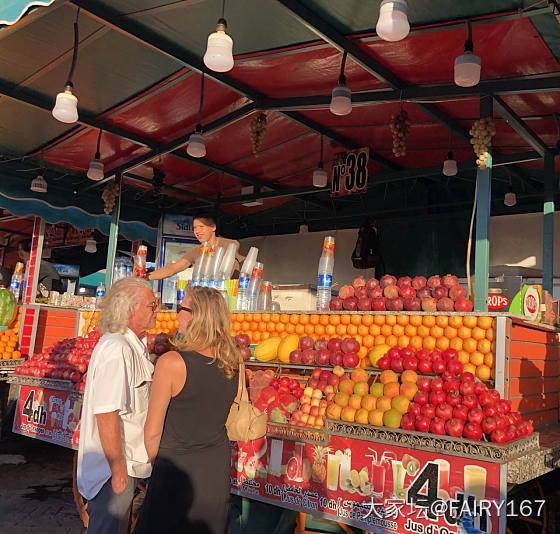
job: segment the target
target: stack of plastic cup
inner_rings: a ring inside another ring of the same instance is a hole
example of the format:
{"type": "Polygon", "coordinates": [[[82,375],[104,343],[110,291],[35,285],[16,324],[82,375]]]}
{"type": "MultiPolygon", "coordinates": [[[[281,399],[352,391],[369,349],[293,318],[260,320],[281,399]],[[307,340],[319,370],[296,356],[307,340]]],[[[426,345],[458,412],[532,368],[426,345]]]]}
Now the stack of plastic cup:
{"type": "Polygon", "coordinates": [[[217,247],[211,259],[209,269],[209,281],[208,285],[212,287],[219,287],[220,272],[220,268],[222,261],[224,253],[224,247],[217,247]]]}
{"type": "Polygon", "coordinates": [[[202,254],[199,254],[194,264],[193,269],[191,283],[192,286],[195,286],[199,284],[200,276],[200,267],[202,260],[202,254]]]}
{"type": "Polygon", "coordinates": [[[236,254],[237,247],[235,243],[230,243],[224,255],[219,269],[220,273],[224,280],[230,279],[233,271],[236,254]]]}
{"type": "Polygon", "coordinates": [[[198,285],[207,286],[209,281],[211,258],[210,251],[211,253],[211,247],[209,243],[205,242],[202,247],[201,254],[202,257],[201,260],[199,272],[199,281],[198,285]]]}
{"type": "Polygon", "coordinates": [[[256,247],[251,247],[246,257],[240,272],[238,291],[237,309],[243,311],[248,310],[249,302],[248,288],[253,268],[257,260],[258,250],[256,247]]]}

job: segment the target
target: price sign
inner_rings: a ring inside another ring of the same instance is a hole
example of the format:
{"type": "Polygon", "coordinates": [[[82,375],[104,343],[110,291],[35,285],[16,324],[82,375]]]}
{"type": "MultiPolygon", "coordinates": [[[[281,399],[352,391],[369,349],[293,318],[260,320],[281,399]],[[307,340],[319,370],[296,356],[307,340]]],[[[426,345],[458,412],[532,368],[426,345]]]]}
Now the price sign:
{"type": "Polygon", "coordinates": [[[331,180],[331,196],[341,196],[356,193],[362,193],[366,191],[368,183],[368,172],[367,167],[369,159],[369,148],[365,147],[347,153],[343,161],[333,165],[331,180]]]}

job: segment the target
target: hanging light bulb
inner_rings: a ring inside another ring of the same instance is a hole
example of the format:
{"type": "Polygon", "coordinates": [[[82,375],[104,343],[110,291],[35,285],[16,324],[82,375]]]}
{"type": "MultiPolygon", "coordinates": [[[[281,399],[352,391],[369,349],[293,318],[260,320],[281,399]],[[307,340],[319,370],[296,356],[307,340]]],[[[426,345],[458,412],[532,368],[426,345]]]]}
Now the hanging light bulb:
{"type": "Polygon", "coordinates": [[[89,166],[87,174],[88,178],[94,181],[101,181],[104,177],[104,165],[100,159],[100,143],[102,132],[101,128],[98,135],[97,143],[97,147],[95,155],[93,160],[91,160],[89,166]]]}
{"type": "Polygon", "coordinates": [[[476,85],[480,82],[481,64],[481,59],[473,53],[473,45],[471,27],[470,21],[467,21],[467,39],[464,45],[464,53],[456,58],[454,64],[454,81],[456,85],[463,87],[471,87],[476,85]]]}
{"type": "Polygon", "coordinates": [[[301,234],[308,233],[308,226],[306,222],[302,223],[299,228],[299,233],[301,234]]]}
{"type": "Polygon", "coordinates": [[[197,130],[189,136],[187,147],[187,153],[191,156],[197,158],[201,158],[205,156],[206,152],[205,139],[201,131],[197,126],[197,130]]]}
{"type": "Polygon", "coordinates": [[[446,159],[443,164],[443,168],[442,171],[443,175],[448,176],[455,176],[458,172],[457,161],[454,159],[452,151],[449,151],[446,159]]]}
{"type": "Polygon", "coordinates": [[[97,251],[96,240],[92,238],[93,239],[87,239],[86,242],[85,248],[85,252],[90,253],[96,253],[97,251]]]}
{"type": "Polygon", "coordinates": [[[37,177],[33,179],[30,186],[30,190],[35,192],[42,193],[46,193],[47,191],[47,183],[43,176],[41,172],[37,177]]]}
{"type": "Polygon", "coordinates": [[[382,0],[380,7],[379,16],[376,28],[376,32],[382,40],[394,42],[402,40],[409,34],[410,27],[407,15],[408,9],[406,0],[382,0]]]}
{"type": "Polygon", "coordinates": [[[75,123],[78,119],[78,115],[77,106],[78,100],[72,91],[73,89],[72,78],[76,63],[77,58],[79,38],[78,23],[79,8],[74,25],[74,44],[72,61],[64,91],[57,94],[55,105],[52,111],[53,117],[59,121],[65,123],[75,123]]]}
{"type": "Polygon", "coordinates": [[[346,85],[346,79],[344,73],[345,64],[347,55],[347,52],[344,52],[341,64],[341,69],[338,84],[332,91],[332,94],[330,104],[330,109],[331,113],[340,116],[348,115],[352,111],[351,90],[346,85]]]}
{"type": "Polygon", "coordinates": [[[516,195],[510,187],[510,190],[504,196],[504,205],[508,207],[512,207],[516,205],[517,202],[516,195]]]}
{"type": "Polygon", "coordinates": [[[233,46],[233,39],[226,33],[227,23],[224,17],[225,4],[225,0],[223,0],[222,7],[222,15],[217,22],[216,31],[208,36],[207,47],[203,60],[205,65],[210,69],[216,72],[226,72],[232,69],[234,65],[234,61],[232,52],[233,46]]]}
{"type": "Polygon", "coordinates": [[[314,170],[313,175],[313,186],[319,188],[323,188],[327,186],[328,180],[328,176],[326,172],[323,167],[323,136],[321,136],[320,151],[320,161],[318,165],[318,168],[314,170]]]}

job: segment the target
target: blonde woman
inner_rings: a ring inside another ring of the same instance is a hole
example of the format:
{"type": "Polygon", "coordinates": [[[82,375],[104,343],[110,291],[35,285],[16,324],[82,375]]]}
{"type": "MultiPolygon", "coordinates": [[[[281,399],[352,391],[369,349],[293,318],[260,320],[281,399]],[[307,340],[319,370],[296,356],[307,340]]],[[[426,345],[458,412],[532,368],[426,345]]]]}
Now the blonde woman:
{"type": "Polygon", "coordinates": [[[223,297],[215,289],[203,287],[188,288],[178,314],[180,343],[176,346],[177,350],[164,354],[157,360],[145,429],[145,444],[148,456],[153,463],[153,473],[134,534],[163,532],[171,534],[178,533],[224,534],[229,531],[229,482],[230,452],[225,423],[238,386],[237,373],[240,354],[230,335],[230,316],[223,297]]]}

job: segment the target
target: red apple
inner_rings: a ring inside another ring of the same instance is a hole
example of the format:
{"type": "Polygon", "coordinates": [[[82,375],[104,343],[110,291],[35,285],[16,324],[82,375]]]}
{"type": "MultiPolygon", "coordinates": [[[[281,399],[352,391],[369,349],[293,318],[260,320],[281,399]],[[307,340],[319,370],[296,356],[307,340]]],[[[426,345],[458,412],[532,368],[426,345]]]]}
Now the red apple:
{"type": "Polygon", "coordinates": [[[418,362],[417,368],[418,372],[425,374],[427,374],[431,373],[433,369],[433,365],[431,360],[427,359],[420,359],[418,362]]]}
{"type": "Polygon", "coordinates": [[[330,358],[331,352],[327,349],[321,349],[316,352],[315,360],[318,365],[322,365],[324,366],[329,364],[330,362],[330,358]]]}
{"type": "Polygon", "coordinates": [[[347,353],[358,352],[360,348],[360,346],[356,339],[355,339],[351,337],[347,337],[342,340],[341,347],[342,352],[347,353]]]}
{"type": "Polygon", "coordinates": [[[406,370],[411,370],[416,371],[418,367],[418,361],[416,357],[412,356],[405,356],[403,359],[403,368],[406,370]]]}
{"type": "Polygon", "coordinates": [[[378,367],[382,370],[386,370],[390,369],[391,363],[391,359],[385,355],[379,359],[377,363],[378,367]]]}
{"type": "Polygon", "coordinates": [[[431,289],[427,287],[423,287],[419,289],[418,289],[416,293],[417,298],[421,299],[426,298],[432,298],[431,289]]]}
{"type": "Polygon", "coordinates": [[[391,359],[390,366],[391,369],[396,372],[402,372],[404,368],[403,363],[403,359],[399,357],[396,357],[391,359]]]}
{"type": "Polygon", "coordinates": [[[348,285],[345,285],[340,288],[339,293],[339,297],[343,300],[346,298],[354,296],[355,292],[353,287],[348,285]]]}
{"type": "Polygon", "coordinates": [[[358,357],[357,353],[353,352],[352,353],[348,353],[344,354],[343,359],[343,363],[344,367],[350,368],[354,368],[358,365],[359,361],[359,357],[358,357]]]}
{"type": "Polygon", "coordinates": [[[337,351],[341,350],[341,345],[342,341],[339,337],[334,337],[329,340],[327,344],[327,348],[331,351],[337,351]]]}
{"type": "Polygon", "coordinates": [[[242,347],[245,346],[249,346],[250,342],[250,337],[246,334],[239,334],[235,336],[236,343],[237,341],[238,346],[242,347]]]}
{"type": "Polygon", "coordinates": [[[302,362],[302,351],[300,350],[295,350],[290,353],[289,357],[290,363],[298,364],[302,362]]]}
{"type": "Polygon", "coordinates": [[[344,354],[342,351],[338,350],[336,351],[332,351],[330,354],[330,364],[334,366],[341,366],[343,362],[343,358],[344,354]]]}
{"type": "Polygon", "coordinates": [[[306,350],[313,349],[314,345],[314,341],[311,337],[307,336],[305,336],[300,338],[299,342],[299,346],[300,350],[304,351],[306,350]]]}
{"type": "Polygon", "coordinates": [[[318,350],[327,349],[328,347],[328,341],[324,338],[320,338],[315,341],[313,349],[318,350]]]}
{"type": "Polygon", "coordinates": [[[307,365],[311,365],[315,363],[316,357],[316,352],[312,349],[307,349],[302,351],[302,363],[307,365]]]}

